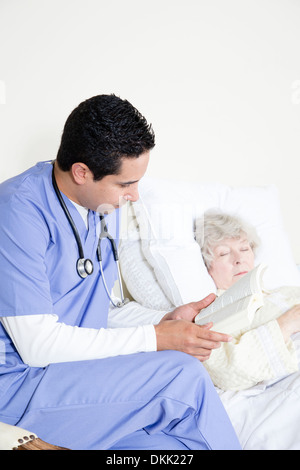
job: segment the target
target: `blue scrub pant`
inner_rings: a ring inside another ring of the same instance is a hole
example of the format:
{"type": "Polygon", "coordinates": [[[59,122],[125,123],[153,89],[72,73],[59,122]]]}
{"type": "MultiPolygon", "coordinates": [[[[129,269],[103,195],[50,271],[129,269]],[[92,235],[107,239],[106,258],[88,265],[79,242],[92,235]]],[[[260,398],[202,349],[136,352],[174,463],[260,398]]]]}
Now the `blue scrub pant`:
{"type": "Polygon", "coordinates": [[[203,365],[196,359],[186,354],[174,351],[161,351],[163,352],[142,353],[99,360],[57,364],[48,366],[36,388],[21,419],[16,424],[35,433],[45,441],[74,450],[79,449],[87,450],[104,449],[126,450],[157,449],[161,450],[194,449],[240,449],[240,445],[224,408],[203,365]]]}

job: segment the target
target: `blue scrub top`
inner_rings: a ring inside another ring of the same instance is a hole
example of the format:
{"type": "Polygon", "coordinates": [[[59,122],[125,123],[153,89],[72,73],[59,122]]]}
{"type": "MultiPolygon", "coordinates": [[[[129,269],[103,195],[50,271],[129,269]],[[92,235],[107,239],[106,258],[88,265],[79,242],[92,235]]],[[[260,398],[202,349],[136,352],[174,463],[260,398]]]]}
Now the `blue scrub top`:
{"type": "MultiPolygon", "coordinates": [[[[99,214],[89,210],[89,229],[87,229],[81,216],[73,204],[63,195],[64,199],[80,235],[85,258],[90,258],[94,265],[93,274],[84,279],[80,278],[75,267],[79,256],[77,244],[70,225],[61,207],[52,185],[52,166],[50,162],[40,162],[32,168],[0,185],[0,210],[1,216],[0,239],[0,316],[44,314],[54,314],[58,316],[58,321],[69,325],[92,328],[106,327],[109,305],[109,299],[105,291],[96,254],[100,225],[99,214]]],[[[21,359],[5,329],[0,325],[0,397],[25,371],[28,367],[21,359]]],[[[117,277],[117,270],[109,242],[103,239],[101,246],[104,272],[108,289],[111,290],[117,277]]],[[[118,241],[119,233],[119,211],[117,210],[105,217],[109,233],[118,241]]]]}

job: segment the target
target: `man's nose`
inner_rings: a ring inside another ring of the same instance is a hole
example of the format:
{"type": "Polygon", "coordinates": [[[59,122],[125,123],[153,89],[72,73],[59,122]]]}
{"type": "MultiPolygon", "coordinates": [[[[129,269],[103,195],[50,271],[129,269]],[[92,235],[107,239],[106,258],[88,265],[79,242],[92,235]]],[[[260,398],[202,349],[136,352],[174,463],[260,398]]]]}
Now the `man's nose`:
{"type": "Polygon", "coordinates": [[[125,195],[124,198],[127,200],[134,202],[138,200],[139,198],[139,194],[138,187],[130,189],[130,192],[125,195]]]}

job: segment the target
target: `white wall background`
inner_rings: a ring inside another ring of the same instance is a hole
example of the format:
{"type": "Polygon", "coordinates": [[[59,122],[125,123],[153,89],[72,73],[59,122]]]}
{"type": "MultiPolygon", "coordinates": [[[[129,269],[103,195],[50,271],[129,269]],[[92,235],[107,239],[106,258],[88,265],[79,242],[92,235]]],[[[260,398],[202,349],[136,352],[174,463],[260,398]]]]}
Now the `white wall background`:
{"type": "Polygon", "coordinates": [[[300,0],[20,0],[0,0],[0,181],[22,171],[37,161],[55,158],[64,122],[72,109],[85,99],[99,93],[114,93],[132,102],[152,123],[158,140],[148,171],[148,175],[210,182],[214,181],[236,186],[275,184],[279,187],[285,224],[292,243],[296,262],[300,262],[299,184],[300,118],[300,0]]]}

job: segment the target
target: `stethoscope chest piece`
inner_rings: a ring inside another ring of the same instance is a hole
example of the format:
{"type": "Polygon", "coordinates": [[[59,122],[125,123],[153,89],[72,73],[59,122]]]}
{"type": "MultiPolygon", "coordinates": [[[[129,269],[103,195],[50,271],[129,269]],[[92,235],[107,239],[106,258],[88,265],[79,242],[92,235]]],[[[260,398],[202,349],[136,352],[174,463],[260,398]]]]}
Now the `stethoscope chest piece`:
{"type": "Polygon", "coordinates": [[[89,275],[93,273],[93,264],[91,260],[90,259],[80,258],[79,258],[76,265],[77,271],[80,277],[84,279],[85,278],[89,275]]]}

